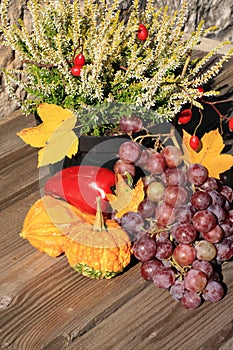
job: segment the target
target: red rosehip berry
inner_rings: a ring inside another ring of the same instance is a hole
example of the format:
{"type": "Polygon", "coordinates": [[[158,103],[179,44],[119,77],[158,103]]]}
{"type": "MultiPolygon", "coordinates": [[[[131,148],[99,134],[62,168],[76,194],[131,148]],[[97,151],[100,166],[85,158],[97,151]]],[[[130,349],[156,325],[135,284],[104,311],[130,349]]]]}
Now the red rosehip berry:
{"type": "Polygon", "coordinates": [[[80,52],[74,59],[74,66],[81,66],[85,65],[86,61],[84,56],[83,53],[80,52]]]}
{"type": "Polygon", "coordinates": [[[229,130],[232,131],[233,131],[233,118],[232,116],[229,120],[228,124],[229,126],[229,130]]]}
{"type": "Polygon", "coordinates": [[[186,124],[190,121],[192,117],[192,113],[191,109],[186,109],[182,111],[178,114],[178,123],[181,124],[186,124]]]}
{"type": "Polygon", "coordinates": [[[190,147],[195,151],[199,148],[200,144],[200,141],[198,137],[194,135],[192,136],[191,137],[189,143],[190,147]]]}
{"type": "Polygon", "coordinates": [[[82,75],[81,74],[81,72],[82,66],[81,66],[76,65],[72,66],[70,70],[72,75],[77,77],[78,76],[82,75]]]}
{"type": "Polygon", "coordinates": [[[198,87],[198,92],[202,95],[204,93],[204,89],[202,87],[198,87]]]}
{"type": "Polygon", "coordinates": [[[138,31],[137,36],[139,40],[144,41],[147,39],[148,35],[148,31],[144,24],[140,23],[142,24],[139,24],[139,28],[138,31]]]}

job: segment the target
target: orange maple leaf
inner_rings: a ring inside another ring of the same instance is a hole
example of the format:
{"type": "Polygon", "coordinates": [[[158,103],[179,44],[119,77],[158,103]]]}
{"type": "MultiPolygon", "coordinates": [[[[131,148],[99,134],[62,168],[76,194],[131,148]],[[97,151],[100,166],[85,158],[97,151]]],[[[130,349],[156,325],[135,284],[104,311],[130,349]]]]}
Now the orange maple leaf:
{"type": "Polygon", "coordinates": [[[118,218],[121,218],[124,214],[131,211],[136,212],[137,212],[139,203],[144,199],[144,187],[142,179],[140,178],[134,188],[131,188],[124,180],[121,175],[118,175],[117,179],[116,188],[116,195],[112,194],[107,194],[107,197],[109,201],[112,208],[117,211],[116,215],[114,215],[118,218]]]}
{"type": "Polygon", "coordinates": [[[207,168],[210,176],[219,179],[221,173],[222,173],[229,169],[233,166],[233,156],[230,154],[225,154],[221,153],[225,145],[224,145],[222,137],[217,129],[207,133],[201,138],[202,146],[201,150],[198,152],[195,151],[190,147],[189,142],[191,136],[187,132],[183,131],[183,147],[186,160],[190,163],[199,163],[207,168]]]}

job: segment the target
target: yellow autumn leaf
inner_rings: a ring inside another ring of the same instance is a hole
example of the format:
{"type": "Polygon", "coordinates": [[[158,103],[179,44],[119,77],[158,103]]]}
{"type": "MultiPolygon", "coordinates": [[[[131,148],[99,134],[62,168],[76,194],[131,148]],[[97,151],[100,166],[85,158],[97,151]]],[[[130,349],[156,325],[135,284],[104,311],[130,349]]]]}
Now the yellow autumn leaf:
{"type": "Polygon", "coordinates": [[[59,106],[54,104],[43,103],[38,106],[37,111],[42,121],[46,123],[49,122],[53,122],[58,124],[56,125],[58,125],[65,120],[73,117],[74,116],[73,112],[67,109],[65,109],[59,106]]]}
{"type": "Polygon", "coordinates": [[[72,129],[74,128],[78,118],[69,110],[53,104],[43,103],[38,107],[37,111],[42,121],[40,125],[22,130],[17,134],[24,142],[34,147],[42,148],[38,153],[38,166],[42,166],[55,163],[61,160],[66,156],[70,158],[77,153],[78,147],[78,138],[72,129]]]}
{"type": "Polygon", "coordinates": [[[201,150],[198,152],[195,151],[190,147],[189,142],[191,136],[187,132],[183,131],[183,147],[185,156],[187,160],[191,163],[199,163],[208,168],[209,176],[214,177],[219,179],[219,175],[229,169],[233,166],[233,156],[229,154],[223,154],[221,153],[225,145],[224,145],[222,137],[218,131],[218,129],[208,132],[201,138],[202,146],[201,150]]]}
{"type": "Polygon", "coordinates": [[[112,208],[117,211],[115,217],[120,218],[126,213],[131,211],[136,212],[137,212],[138,206],[144,198],[144,187],[142,179],[140,178],[134,188],[129,187],[122,177],[118,174],[118,180],[116,184],[116,195],[111,194],[107,194],[107,198],[109,201],[112,208]]]}

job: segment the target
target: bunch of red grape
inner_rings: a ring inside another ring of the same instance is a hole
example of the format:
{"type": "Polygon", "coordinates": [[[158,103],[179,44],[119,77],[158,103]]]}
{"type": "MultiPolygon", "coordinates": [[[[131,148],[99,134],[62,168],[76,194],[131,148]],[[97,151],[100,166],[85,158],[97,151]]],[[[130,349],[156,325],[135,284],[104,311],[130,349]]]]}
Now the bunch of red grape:
{"type": "MultiPolygon", "coordinates": [[[[145,147],[131,139],[121,145],[118,152],[119,158],[115,165],[114,171],[124,176],[129,173],[134,178],[137,167],[143,168],[144,174],[143,178],[145,195],[143,201],[139,204],[137,212],[128,212],[123,215],[120,222],[121,226],[132,236],[133,244],[133,254],[141,263],[141,276],[148,281],[152,281],[158,287],[168,290],[173,298],[180,301],[186,309],[194,309],[200,306],[204,300],[211,302],[219,301],[224,296],[225,288],[220,276],[220,268],[222,263],[231,259],[233,255],[233,211],[231,207],[233,200],[233,191],[231,187],[225,185],[221,181],[209,176],[206,168],[200,164],[185,165],[181,150],[172,145],[163,146],[159,150],[145,147]]],[[[135,122],[135,116],[129,132],[139,132],[137,126],[142,124],[135,122]]],[[[125,125],[123,119],[121,127],[124,132],[124,124],[129,131],[129,119],[125,125]]]]}

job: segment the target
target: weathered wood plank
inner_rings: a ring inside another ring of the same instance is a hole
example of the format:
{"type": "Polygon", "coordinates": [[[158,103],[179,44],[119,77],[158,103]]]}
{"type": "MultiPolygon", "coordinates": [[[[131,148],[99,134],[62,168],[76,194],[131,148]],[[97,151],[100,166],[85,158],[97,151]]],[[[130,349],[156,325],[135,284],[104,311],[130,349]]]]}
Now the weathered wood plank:
{"type": "Polygon", "coordinates": [[[0,134],[0,155],[1,169],[2,169],[10,164],[27,155],[35,152],[37,150],[25,144],[16,134],[18,132],[23,128],[35,126],[35,119],[31,116],[27,116],[23,115],[21,111],[19,110],[13,113],[7,118],[2,119],[0,122],[1,133],[0,134]]]}
{"type": "Polygon", "coordinates": [[[67,349],[83,349],[87,350],[104,349],[151,349],[156,350],[165,349],[209,349],[218,350],[220,345],[226,350],[225,341],[229,342],[232,334],[233,284],[231,276],[232,263],[226,264],[224,268],[225,280],[229,288],[228,294],[221,302],[214,304],[205,303],[202,307],[195,311],[187,312],[166,293],[150,284],[143,282],[139,273],[139,266],[130,269],[122,275],[110,281],[95,281],[79,275],[69,267],[65,258],[52,259],[43,254],[36,251],[25,241],[21,240],[18,235],[18,228],[31,204],[38,198],[39,193],[35,192],[30,198],[25,198],[4,210],[6,225],[1,225],[3,234],[1,245],[5,253],[0,261],[0,266],[6,260],[5,268],[1,271],[0,284],[1,296],[7,296],[12,300],[7,309],[1,311],[1,338],[0,343],[3,349],[67,349]],[[17,222],[8,229],[13,216],[17,217],[17,222]]]}
{"type": "MultiPolygon", "coordinates": [[[[22,282],[20,276],[17,286],[15,285],[11,295],[12,300],[7,309],[2,310],[1,339],[2,348],[9,347],[12,349],[37,349],[48,348],[59,339],[63,340],[67,338],[70,343],[70,339],[86,332],[95,325],[117,309],[145,287],[143,282],[138,275],[136,266],[124,274],[110,281],[105,280],[97,281],[79,275],[69,267],[65,258],[55,259],[56,263],[39,274],[37,264],[28,258],[21,264],[22,282]],[[31,278],[26,282],[23,274],[31,275],[31,278]]],[[[34,261],[38,258],[38,254],[33,257],[34,261]]],[[[43,266],[46,267],[46,258],[43,266]]],[[[12,276],[15,270],[11,269],[12,276]]],[[[58,349],[64,349],[59,345],[58,349]]],[[[3,279],[7,276],[2,276],[3,279]]]]}
{"type": "Polygon", "coordinates": [[[110,281],[97,281],[78,275],[68,264],[67,260],[64,256],[55,259],[37,251],[26,241],[19,237],[19,232],[28,208],[40,197],[39,192],[35,192],[8,207],[2,211],[0,245],[1,249],[0,264],[1,268],[0,283],[0,300],[9,299],[9,305],[5,308],[0,309],[1,315],[1,327],[0,340],[1,348],[16,349],[41,349],[59,339],[65,340],[68,333],[68,338],[82,334],[113,312],[134,295],[141,291],[145,286],[139,275],[139,271],[137,266],[131,268],[124,274],[110,281]],[[46,333],[44,328],[46,323],[46,333]]]}
{"type": "Polygon", "coordinates": [[[11,164],[3,169],[0,173],[0,180],[1,178],[0,187],[0,209],[4,209],[12,203],[33,192],[39,189],[39,182],[38,184],[39,173],[37,167],[37,158],[35,153],[33,153],[21,158],[11,164]]]}
{"type": "Polygon", "coordinates": [[[192,311],[187,311],[182,307],[180,303],[173,301],[168,292],[158,289],[151,284],[100,323],[84,334],[73,340],[73,344],[68,347],[69,350],[92,350],[97,349],[110,350],[117,350],[122,349],[133,350],[161,350],[185,350],[189,349],[196,350],[215,350],[224,349],[231,350],[227,346],[232,343],[233,325],[233,289],[232,272],[233,262],[224,265],[224,272],[225,280],[229,288],[227,296],[220,302],[212,304],[206,302],[199,309],[192,311]]]}
{"type": "MultiPolygon", "coordinates": [[[[21,229],[23,225],[23,222],[27,212],[35,201],[40,198],[40,193],[37,191],[27,196],[21,200],[16,201],[10,206],[1,211],[0,222],[1,231],[0,240],[0,246],[1,252],[0,256],[1,276],[5,273],[9,273],[13,266],[18,265],[20,271],[21,262],[24,258],[28,258],[28,256],[34,252],[33,248],[28,244],[26,240],[21,239],[19,235],[21,229]]],[[[10,283],[9,276],[7,278],[8,289],[9,287],[9,281],[10,283]]],[[[13,277],[12,282],[16,281],[17,279],[13,277]]],[[[0,283],[0,291],[2,286],[0,283]]]]}

